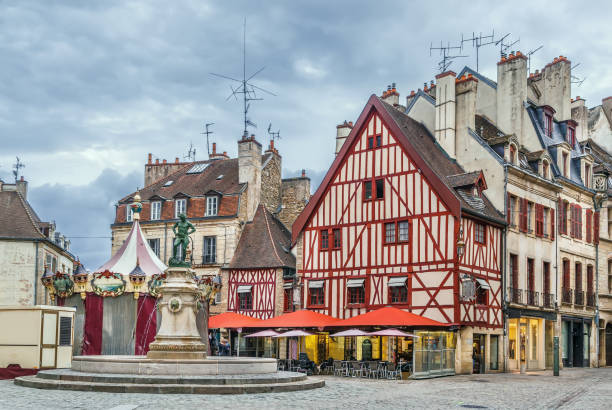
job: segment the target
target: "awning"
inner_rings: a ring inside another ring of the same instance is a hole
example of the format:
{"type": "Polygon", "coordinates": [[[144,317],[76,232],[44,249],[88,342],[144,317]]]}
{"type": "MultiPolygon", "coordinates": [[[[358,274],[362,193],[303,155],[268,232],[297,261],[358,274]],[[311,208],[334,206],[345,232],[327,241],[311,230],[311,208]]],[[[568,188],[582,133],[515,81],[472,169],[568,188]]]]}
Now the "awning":
{"type": "Polygon", "coordinates": [[[237,293],[250,293],[252,288],[252,285],[242,285],[237,287],[237,293]]]}
{"type": "Polygon", "coordinates": [[[349,279],[347,282],[347,288],[351,288],[362,287],[364,286],[365,279],[349,279]]]}
{"type": "Polygon", "coordinates": [[[293,283],[291,282],[285,282],[283,285],[283,289],[289,289],[293,288],[293,283]]]}
{"type": "Polygon", "coordinates": [[[484,280],[479,278],[475,278],[475,279],[478,283],[480,288],[487,290],[490,290],[491,288],[489,284],[484,280]]]}
{"type": "Polygon", "coordinates": [[[308,284],[308,288],[312,289],[315,288],[323,288],[324,286],[324,280],[320,280],[318,281],[309,281],[308,284]]]}
{"type": "Polygon", "coordinates": [[[327,315],[308,310],[301,310],[289,313],[288,313],[265,320],[263,320],[255,327],[270,328],[322,328],[332,326],[341,321],[340,320],[327,315]]]}
{"type": "Polygon", "coordinates": [[[449,325],[393,307],[384,307],[379,309],[362,314],[348,319],[342,320],[334,324],[334,326],[358,327],[365,326],[377,326],[410,327],[440,327],[449,325]]]}
{"type": "Polygon", "coordinates": [[[391,287],[402,287],[406,285],[407,277],[391,277],[388,282],[388,286],[391,287]]]}
{"type": "Polygon", "coordinates": [[[226,312],[221,314],[209,317],[208,327],[212,329],[219,328],[241,328],[258,327],[257,325],[262,322],[262,320],[232,312],[226,312]]]}

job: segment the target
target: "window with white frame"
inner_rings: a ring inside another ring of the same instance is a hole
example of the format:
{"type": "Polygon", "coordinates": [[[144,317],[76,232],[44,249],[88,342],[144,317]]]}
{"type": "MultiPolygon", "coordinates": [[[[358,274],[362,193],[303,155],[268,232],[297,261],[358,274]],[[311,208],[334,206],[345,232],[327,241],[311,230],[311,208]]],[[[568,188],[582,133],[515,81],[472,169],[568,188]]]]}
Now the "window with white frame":
{"type": "Polygon", "coordinates": [[[161,219],[161,205],[162,205],[161,201],[153,201],[155,202],[151,202],[151,214],[150,219],[153,220],[157,220],[161,219]]]}
{"type": "Polygon", "coordinates": [[[181,213],[184,214],[186,213],[186,199],[182,198],[184,199],[179,199],[175,200],[175,218],[178,218],[181,213]]]}
{"type": "Polygon", "coordinates": [[[218,197],[216,196],[210,196],[206,197],[206,207],[205,216],[216,216],[218,212],[218,197]]]}
{"type": "Polygon", "coordinates": [[[205,236],[203,242],[203,264],[209,264],[216,263],[216,236],[205,236]]]}
{"type": "Polygon", "coordinates": [[[150,247],[157,256],[159,257],[160,253],[160,239],[158,238],[154,238],[156,239],[148,239],[148,242],[150,247]]]}
{"type": "Polygon", "coordinates": [[[126,205],[126,221],[128,222],[132,222],[133,220],[133,209],[130,204],[126,205]]]}

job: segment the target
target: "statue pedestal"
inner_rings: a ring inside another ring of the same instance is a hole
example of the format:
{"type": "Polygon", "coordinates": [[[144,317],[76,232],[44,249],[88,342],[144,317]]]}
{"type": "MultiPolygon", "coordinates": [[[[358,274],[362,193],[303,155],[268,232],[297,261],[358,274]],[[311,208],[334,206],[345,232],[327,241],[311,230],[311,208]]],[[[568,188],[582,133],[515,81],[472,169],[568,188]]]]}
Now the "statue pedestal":
{"type": "Polygon", "coordinates": [[[198,287],[194,279],[194,271],[187,267],[171,267],[166,270],[166,280],[160,287],[161,299],[158,303],[161,313],[161,324],[154,341],[150,345],[150,349],[147,355],[148,359],[206,359],[206,346],[202,341],[196,325],[196,317],[200,295],[198,287]]]}

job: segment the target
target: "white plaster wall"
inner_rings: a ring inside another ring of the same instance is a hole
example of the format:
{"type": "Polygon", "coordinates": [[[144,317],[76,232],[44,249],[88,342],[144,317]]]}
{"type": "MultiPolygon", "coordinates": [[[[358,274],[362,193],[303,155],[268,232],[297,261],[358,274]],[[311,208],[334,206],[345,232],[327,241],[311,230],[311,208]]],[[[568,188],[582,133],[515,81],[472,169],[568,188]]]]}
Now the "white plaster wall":
{"type": "Polygon", "coordinates": [[[419,97],[411,109],[408,115],[412,118],[419,122],[423,123],[430,133],[434,136],[435,128],[435,107],[430,102],[426,101],[423,97],[419,97]]]}
{"type": "Polygon", "coordinates": [[[479,81],[477,89],[476,100],[476,112],[478,115],[482,115],[488,118],[491,122],[496,123],[497,119],[496,106],[497,97],[497,93],[496,89],[490,86],[483,81],[479,81]]]}
{"type": "Polygon", "coordinates": [[[35,268],[36,261],[35,254],[35,242],[0,241],[0,277],[2,277],[2,286],[0,286],[0,305],[20,305],[25,306],[34,304],[35,268]]]}

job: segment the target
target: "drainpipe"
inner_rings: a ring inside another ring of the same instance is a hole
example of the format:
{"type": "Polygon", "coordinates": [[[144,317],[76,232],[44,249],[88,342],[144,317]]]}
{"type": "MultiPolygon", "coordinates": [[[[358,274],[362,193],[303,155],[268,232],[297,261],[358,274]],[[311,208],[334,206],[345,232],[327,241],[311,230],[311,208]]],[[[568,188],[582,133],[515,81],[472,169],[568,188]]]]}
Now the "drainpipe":
{"type": "MultiPolygon", "coordinates": [[[[596,363],[596,367],[599,367],[600,360],[599,359],[599,349],[600,345],[599,340],[599,276],[599,238],[593,238],[595,242],[595,248],[596,252],[595,265],[596,284],[595,295],[595,341],[596,363]]],[[[594,198],[594,205],[595,211],[594,215],[598,215],[604,198],[600,197],[596,194],[594,198]]],[[[600,220],[596,221],[599,227],[600,220]]]]}
{"type": "Polygon", "coordinates": [[[167,260],[167,226],[168,226],[167,222],[165,223],[164,224],[164,258],[163,260],[165,264],[167,260]]]}
{"type": "Polygon", "coordinates": [[[35,242],[35,260],[34,281],[34,300],[33,304],[35,307],[37,303],[38,291],[38,287],[37,289],[38,282],[39,260],[39,242],[35,242]]]}
{"type": "MultiPolygon", "coordinates": [[[[504,235],[502,235],[502,253],[501,257],[502,275],[502,279],[501,283],[502,289],[502,302],[503,310],[502,308],[503,322],[503,346],[504,368],[504,372],[508,372],[507,338],[508,332],[507,306],[506,297],[506,275],[507,271],[506,266],[506,259],[507,245],[506,236],[508,232],[508,224],[504,229],[504,235]]],[[[507,201],[508,199],[507,187],[508,179],[508,171],[507,164],[504,164],[504,209],[507,213],[508,205],[507,201]]]]}
{"type": "Polygon", "coordinates": [[[559,376],[560,362],[562,365],[560,343],[564,342],[560,340],[560,331],[562,324],[560,320],[559,313],[558,283],[559,281],[558,275],[559,267],[559,242],[561,235],[558,222],[557,222],[562,216],[560,212],[561,197],[559,192],[557,195],[556,208],[556,214],[555,227],[557,233],[555,237],[555,311],[557,322],[554,327],[553,346],[553,376],[559,376]]]}

